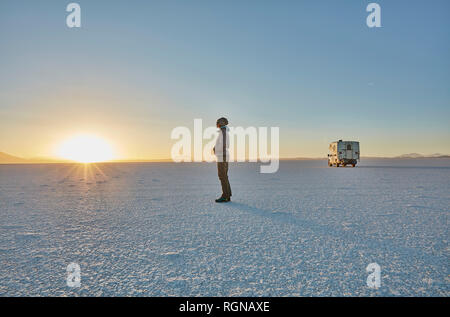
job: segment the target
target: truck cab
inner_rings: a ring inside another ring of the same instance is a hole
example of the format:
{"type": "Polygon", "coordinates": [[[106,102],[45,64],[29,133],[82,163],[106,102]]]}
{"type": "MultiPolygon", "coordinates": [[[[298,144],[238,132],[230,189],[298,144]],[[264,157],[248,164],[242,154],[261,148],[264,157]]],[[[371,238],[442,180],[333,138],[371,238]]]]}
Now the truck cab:
{"type": "Polygon", "coordinates": [[[340,141],[333,142],[329,145],[328,164],[330,167],[334,166],[338,167],[341,166],[346,167],[346,165],[352,165],[354,168],[356,165],[358,160],[360,160],[360,149],[358,141],[348,141],[338,140],[340,141]]]}

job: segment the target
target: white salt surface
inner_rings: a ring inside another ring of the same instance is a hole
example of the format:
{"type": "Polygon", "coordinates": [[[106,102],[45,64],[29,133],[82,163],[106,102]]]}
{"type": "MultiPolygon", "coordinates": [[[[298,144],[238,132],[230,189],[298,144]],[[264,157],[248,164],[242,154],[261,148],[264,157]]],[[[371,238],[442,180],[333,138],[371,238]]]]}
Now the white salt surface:
{"type": "Polygon", "coordinates": [[[229,171],[234,201],[226,204],[215,204],[220,190],[215,164],[203,163],[129,163],[82,165],[60,164],[36,165],[0,165],[0,296],[300,296],[450,296],[448,225],[450,207],[450,160],[366,160],[355,168],[328,168],[325,161],[282,161],[277,174],[259,174],[259,164],[251,163],[232,164],[229,171]],[[381,266],[381,287],[377,290],[368,288],[366,266],[374,261],[381,266]],[[72,261],[81,266],[81,285],[78,289],[66,286],[66,267],[72,261]]]}

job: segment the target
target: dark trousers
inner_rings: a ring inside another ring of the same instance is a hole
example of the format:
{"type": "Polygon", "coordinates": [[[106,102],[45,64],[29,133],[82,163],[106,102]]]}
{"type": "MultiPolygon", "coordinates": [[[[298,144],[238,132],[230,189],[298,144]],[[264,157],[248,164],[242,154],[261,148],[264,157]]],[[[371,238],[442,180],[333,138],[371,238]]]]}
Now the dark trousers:
{"type": "Polygon", "coordinates": [[[220,180],[222,188],[222,197],[226,198],[230,198],[232,196],[231,189],[228,178],[228,162],[217,162],[218,172],[218,176],[220,180]]]}

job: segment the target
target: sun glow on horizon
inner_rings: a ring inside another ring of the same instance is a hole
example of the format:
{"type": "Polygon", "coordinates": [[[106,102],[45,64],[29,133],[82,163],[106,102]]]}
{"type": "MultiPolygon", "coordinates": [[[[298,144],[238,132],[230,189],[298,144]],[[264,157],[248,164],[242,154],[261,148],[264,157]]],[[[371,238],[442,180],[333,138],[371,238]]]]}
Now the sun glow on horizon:
{"type": "Polygon", "coordinates": [[[57,148],[56,153],[60,158],[66,159],[83,163],[91,163],[107,161],[114,159],[114,152],[110,144],[105,140],[97,136],[88,134],[80,134],[72,137],[62,142],[57,148]]]}

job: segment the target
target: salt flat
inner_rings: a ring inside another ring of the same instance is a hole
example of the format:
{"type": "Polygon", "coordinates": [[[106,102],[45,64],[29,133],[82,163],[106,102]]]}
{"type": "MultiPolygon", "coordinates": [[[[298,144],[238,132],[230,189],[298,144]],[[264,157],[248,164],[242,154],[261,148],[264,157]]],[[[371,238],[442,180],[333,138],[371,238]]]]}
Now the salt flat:
{"type": "Polygon", "coordinates": [[[214,204],[220,189],[215,165],[204,163],[122,163],[96,164],[0,165],[0,294],[4,296],[315,296],[450,296],[448,229],[450,209],[450,159],[373,160],[365,159],[355,168],[328,168],[325,161],[282,161],[277,174],[259,174],[259,163],[236,163],[231,165],[230,176],[234,202],[227,204],[214,204]],[[71,288],[66,285],[66,267],[73,261],[81,266],[81,288],[71,288]],[[368,288],[366,266],[374,261],[381,266],[381,287],[377,290],[368,288]]]}

